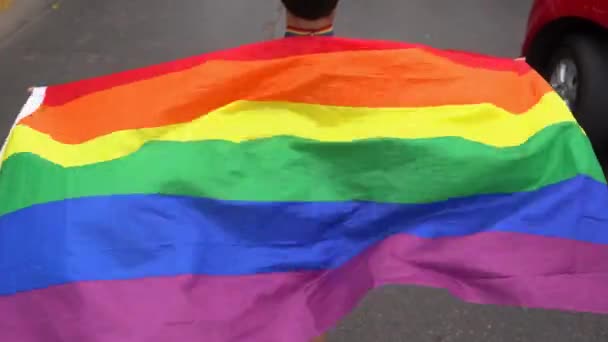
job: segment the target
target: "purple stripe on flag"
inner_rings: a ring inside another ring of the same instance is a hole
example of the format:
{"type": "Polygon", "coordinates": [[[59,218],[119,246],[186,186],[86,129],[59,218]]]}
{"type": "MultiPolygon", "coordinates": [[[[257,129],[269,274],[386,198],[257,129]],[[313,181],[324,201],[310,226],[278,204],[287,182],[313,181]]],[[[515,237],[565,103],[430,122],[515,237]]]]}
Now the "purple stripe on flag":
{"type": "Polygon", "coordinates": [[[389,284],[406,284],[445,288],[462,299],[476,303],[511,305],[602,313],[608,312],[608,246],[570,240],[515,233],[489,232],[470,236],[429,239],[400,234],[389,238],[337,269],[315,272],[292,272],[245,276],[185,276],[131,280],[82,282],[0,297],[0,341],[39,342],[78,342],[85,341],[106,342],[225,341],[304,342],[333,326],[351,310],[370,289],[389,284]]]}

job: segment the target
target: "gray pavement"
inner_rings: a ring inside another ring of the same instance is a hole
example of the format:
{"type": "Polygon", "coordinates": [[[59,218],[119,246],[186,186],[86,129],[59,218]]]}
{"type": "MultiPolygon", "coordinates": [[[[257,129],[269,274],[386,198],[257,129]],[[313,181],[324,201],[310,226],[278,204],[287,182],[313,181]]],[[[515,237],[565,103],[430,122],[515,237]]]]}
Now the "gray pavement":
{"type": "MultiPolygon", "coordinates": [[[[43,85],[69,81],[147,65],[195,54],[280,36],[283,20],[278,0],[62,0],[57,8],[42,12],[16,33],[0,42],[0,140],[2,140],[26,96],[25,89],[30,85],[43,85]]],[[[589,314],[577,314],[464,304],[443,291],[410,287],[384,289],[373,292],[331,335],[330,341],[371,342],[505,342],[528,341],[537,342],[608,341],[608,318],[589,314]]],[[[440,47],[464,49],[506,56],[517,56],[531,0],[344,0],[338,20],[338,33],[347,36],[392,39],[425,43],[440,47]]]]}
{"type": "Polygon", "coordinates": [[[36,14],[41,12],[48,8],[52,5],[53,0],[0,0],[0,41],[3,40],[15,31],[25,26],[33,20],[37,20],[37,16],[31,14],[36,14]]]}

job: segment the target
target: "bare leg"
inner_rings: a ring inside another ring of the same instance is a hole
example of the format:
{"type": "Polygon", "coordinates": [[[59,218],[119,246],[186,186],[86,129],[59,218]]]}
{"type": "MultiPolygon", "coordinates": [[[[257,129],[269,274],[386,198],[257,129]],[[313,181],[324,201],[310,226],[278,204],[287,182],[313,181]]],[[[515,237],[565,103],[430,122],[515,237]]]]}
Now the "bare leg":
{"type": "Polygon", "coordinates": [[[320,336],[312,340],[311,342],[326,342],[326,337],[327,336],[323,335],[321,336],[320,336]]]}

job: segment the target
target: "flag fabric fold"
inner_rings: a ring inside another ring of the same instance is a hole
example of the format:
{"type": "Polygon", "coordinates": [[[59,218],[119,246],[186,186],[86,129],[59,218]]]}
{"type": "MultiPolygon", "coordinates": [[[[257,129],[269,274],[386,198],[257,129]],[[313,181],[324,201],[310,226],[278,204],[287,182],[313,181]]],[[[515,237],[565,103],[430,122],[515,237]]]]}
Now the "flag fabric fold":
{"type": "Polygon", "coordinates": [[[557,94],[523,62],[392,42],[304,36],[261,43],[48,88],[36,88],[16,120],[0,158],[0,340],[25,342],[84,341],[307,341],[334,326],[372,289],[396,283],[442,288],[469,302],[608,314],[608,228],[608,186],[586,136],[557,94]]]}

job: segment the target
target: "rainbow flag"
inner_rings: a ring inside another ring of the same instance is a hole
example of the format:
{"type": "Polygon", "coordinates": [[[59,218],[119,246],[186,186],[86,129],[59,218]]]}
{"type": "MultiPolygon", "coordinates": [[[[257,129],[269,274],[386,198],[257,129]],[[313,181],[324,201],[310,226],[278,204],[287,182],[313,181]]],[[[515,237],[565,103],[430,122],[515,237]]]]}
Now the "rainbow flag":
{"type": "Polygon", "coordinates": [[[389,284],[418,285],[443,288],[466,301],[608,314],[608,187],[588,140],[559,97],[523,62],[441,50],[401,43],[316,37],[272,41],[87,80],[35,90],[17,120],[3,152],[0,173],[0,340],[26,342],[307,341],[337,324],[370,289],[389,284]]]}

